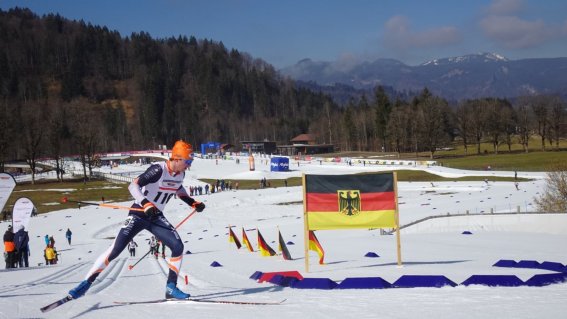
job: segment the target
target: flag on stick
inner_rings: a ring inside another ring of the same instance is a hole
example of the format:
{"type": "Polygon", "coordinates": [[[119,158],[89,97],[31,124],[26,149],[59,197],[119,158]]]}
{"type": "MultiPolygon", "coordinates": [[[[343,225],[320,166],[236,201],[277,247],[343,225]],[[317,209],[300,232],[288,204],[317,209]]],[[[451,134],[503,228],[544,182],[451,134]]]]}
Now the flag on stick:
{"type": "Polygon", "coordinates": [[[396,218],[396,197],[394,175],[390,173],[377,173],[358,175],[305,175],[304,190],[305,208],[309,230],[349,229],[362,228],[376,228],[397,227],[396,218]]]}
{"type": "Polygon", "coordinates": [[[275,251],[270,247],[264,239],[259,230],[260,229],[257,229],[258,247],[259,250],[262,256],[267,257],[276,255],[275,251]]]}
{"type": "Polygon", "coordinates": [[[325,253],[316,236],[314,232],[315,231],[309,231],[309,250],[316,251],[319,256],[319,264],[324,264],[324,255],[325,253]]]}
{"type": "Polygon", "coordinates": [[[236,248],[239,249],[241,248],[241,244],[239,240],[235,234],[230,226],[229,227],[229,242],[236,243],[234,244],[238,247],[236,248]]]}
{"type": "Polygon", "coordinates": [[[243,242],[247,247],[250,252],[254,252],[253,248],[248,238],[244,229],[245,228],[242,228],[242,232],[243,242]]]}
{"type": "Polygon", "coordinates": [[[279,241],[278,250],[282,252],[282,257],[283,255],[284,260],[292,260],[292,258],[287,247],[285,242],[282,236],[280,231],[278,229],[278,237],[279,241]]]}

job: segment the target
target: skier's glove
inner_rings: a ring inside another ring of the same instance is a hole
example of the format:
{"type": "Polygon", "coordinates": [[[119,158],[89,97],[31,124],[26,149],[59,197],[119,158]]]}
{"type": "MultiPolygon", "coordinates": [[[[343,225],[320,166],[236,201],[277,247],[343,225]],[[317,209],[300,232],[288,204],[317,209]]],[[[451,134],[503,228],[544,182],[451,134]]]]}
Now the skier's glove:
{"type": "Polygon", "coordinates": [[[144,199],[141,203],[143,207],[144,211],[144,212],[148,217],[153,218],[157,216],[160,212],[153,204],[146,199],[144,199]]]}
{"type": "Polygon", "coordinates": [[[205,208],[205,204],[201,202],[195,201],[192,206],[194,207],[197,212],[202,212],[205,208]]]}

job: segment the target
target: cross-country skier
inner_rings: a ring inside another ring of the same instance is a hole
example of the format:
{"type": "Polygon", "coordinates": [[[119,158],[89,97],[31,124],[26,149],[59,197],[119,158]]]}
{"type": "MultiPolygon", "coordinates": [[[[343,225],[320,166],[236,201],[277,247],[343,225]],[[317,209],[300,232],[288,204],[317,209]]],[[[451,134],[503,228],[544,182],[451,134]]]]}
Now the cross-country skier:
{"type": "Polygon", "coordinates": [[[135,257],[136,247],[138,247],[137,243],[136,243],[133,238],[129,243],[128,245],[128,249],[131,257],[135,257]]]}
{"type": "Polygon", "coordinates": [[[131,210],[112,245],[97,260],[82,282],[76,287],[69,291],[69,295],[75,299],[84,295],[98,276],[113,259],[117,258],[131,240],[142,230],[147,230],[163,242],[171,251],[171,257],[167,261],[170,270],[167,280],[165,298],[185,299],[191,296],[177,288],[177,278],[182,262],[182,257],[184,245],[175,229],[164,216],[162,212],[169,200],[175,195],[189,205],[194,207],[197,212],[201,212],[206,208],[204,204],[195,200],[189,196],[182,184],[185,176],[185,171],[192,163],[192,148],[190,144],[180,140],[175,143],[169,160],[151,165],[147,170],[135,179],[129,186],[129,190],[136,201],[131,208],[143,208],[144,212],[131,210]]]}

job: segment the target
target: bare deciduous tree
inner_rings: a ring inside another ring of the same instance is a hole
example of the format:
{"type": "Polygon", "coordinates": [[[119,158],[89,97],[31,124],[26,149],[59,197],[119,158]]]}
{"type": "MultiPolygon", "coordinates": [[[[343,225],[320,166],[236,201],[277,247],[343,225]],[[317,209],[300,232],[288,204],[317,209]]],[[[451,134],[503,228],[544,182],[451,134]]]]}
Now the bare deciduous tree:
{"type": "Polygon", "coordinates": [[[102,137],[100,130],[100,123],[96,109],[81,99],[73,107],[71,132],[72,131],[73,140],[78,151],[83,168],[84,182],[88,181],[88,176],[92,176],[92,169],[95,159],[95,155],[98,149],[100,141],[102,137]],[[87,167],[89,171],[87,176],[87,167]]]}
{"type": "Polygon", "coordinates": [[[7,158],[7,154],[9,150],[10,143],[12,140],[12,122],[10,119],[10,115],[13,114],[9,108],[7,99],[0,102],[0,172],[5,172],[5,163],[7,158]]]}
{"type": "Polygon", "coordinates": [[[519,99],[516,109],[518,137],[523,148],[525,153],[529,153],[529,141],[532,135],[533,119],[529,98],[523,97],[519,99]]]}
{"type": "Polygon", "coordinates": [[[551,101],[550,110],[549,125],[550,131],[549,138],[555,142],[555,149],[559,151],[559,141],[562,136],[565,132],[563,132],[564,128],[564,123],[566,115],[566,111],[567,107],[564,101],[560,98],[555,95],[551,101]]]}
{"type": "Polygon", "coordinates": [[[539,210],[545,212],[567,212],[567,163],[560,163],[548,170],[546,187],[542,195],[534,200],[539,210]]]}
{"type": "Polygon", "coordinates": [[[550,107],[550,103],[551,99],[549,96],[535,96],[531,105],[533,112],[535,115],[535,119],[537,123],[537,131],[541,138],[541,147],[542,151],[546,151],[545,144],[545,140],[548,132],[548,128],[549,122],[548,115],[550,107]]]}
{"type": "Polygon", "coordinates": [[[466,101],[458,106],[456,110],[456,127],[458,131],[458,134],[461,138],[463,143],[465,156],[468,155],[468,149],[469,137],[471,134],[471,127],[470,121],[471,123],[472,113],[471,106],[469,105],[470,101],[466,101]]]}
{"type": "Polygon", "coordinates": [[[37,165],[37,159],[40,157],[42,149],[42,142],[44,133],[43,130],[43,109],[40,104],[33,102],[28,102],[22,105],[21,111],[22,119],[23,146],[25,159],[30,168],[32,176],[32,184],[35,184],[35,177],[37,165]]]}

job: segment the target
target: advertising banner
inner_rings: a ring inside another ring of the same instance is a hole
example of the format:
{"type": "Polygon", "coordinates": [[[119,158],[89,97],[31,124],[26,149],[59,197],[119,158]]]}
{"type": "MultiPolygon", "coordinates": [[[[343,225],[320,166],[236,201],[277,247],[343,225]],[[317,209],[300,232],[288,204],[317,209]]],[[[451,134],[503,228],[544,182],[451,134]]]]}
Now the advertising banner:
{"type": "Polygon", "coordinates": [[[271,160],[271,171],[289,171],[289,159],[285,157],[273,157],[271,160]]]}
{"type": "Polygon", "coordinates": [[[13,227],[14,231],[20,230],[19,229],[22,224],[28,231],[28,227],[31,216],[34,209],[34,205],[32,201],[28,198],[22,197],[17,200],[14,205],[12,213],[13,227]]]}
{"type": "Polygon", "coordinates": [[[0,211],[2,211],[3,210],[6,203],[13,190],[16,185],[16,181],[15,180],[10,174],[4,173],[0,173],[0,211]]]}

